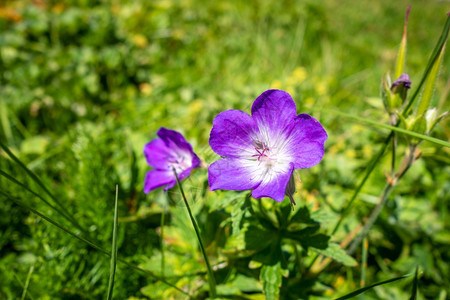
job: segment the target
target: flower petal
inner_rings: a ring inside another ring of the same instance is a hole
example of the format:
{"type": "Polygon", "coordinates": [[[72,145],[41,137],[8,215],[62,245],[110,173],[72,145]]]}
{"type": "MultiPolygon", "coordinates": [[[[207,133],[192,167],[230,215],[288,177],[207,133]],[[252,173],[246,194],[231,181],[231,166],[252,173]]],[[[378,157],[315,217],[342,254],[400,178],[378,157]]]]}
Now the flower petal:
{"type": "Polygon", "coordinates": [[[200,160],[197,155],[193,151],[192,146],[188,143],[182,135],[178,132],[161,127],[157,133],[160,138],[153,140],[144,146],[144,151],[148,164],[158,169],[172,170],[173,165],[182,167],[184,169],[189,168],[197,168],[200,164],[200,160]]]}
{"type": "Polygon", "coordinates": [[[209,143],[214,152],[222,156],[233,157],[251,156],[254,151],[253,141],[258,131],[257,127],[251,116],[239,110],[230,110],[222,112],[216,116],[213,122],[213,127],[211,131],[209,143]]]}
{"type": "Polygon", "coordinates": [[[192,167],[195,168],[199,166],[200,160],[194,152],[192,147],[186,140],[183,135],[176,131],[168,129],[162,127],[158,130],[157,135],[164,141],[168,148],[172,149],[180,158],[180,156],[188,158],[190,162],[192,157],[192,167]]]}
{"type": "Polygon", "coordinates": [[[325,130],[322,126],[319,121],[307,114],[300,114],[295,118],[295,122],[288,136],[286,145],[285,146],[285,151],[289,156],[293,157],[292,159],[295,169],[309,168],[319,163],[324,155],[324,143],[327,138],[327,134],[325,130]]]}
{"type": "Polygon", "coordinates": [[[147,143],[144,147],[144,154],[146,158],[148,164],[153,167],[160,169],[168,169],[168,161],[166,161],[175,155],[174,150],[167,147],[166,143],[161,139],[155,139],[147,143]]]}
{"type": "Polygon", "coordinates": [[[260,132],[265,142],[272,140],[279,139],[281,135],[285,132],[286,128],[290,127],[296,115],[296,106],[294,101],[288,93],[280,90],[267,90],[258,97],[254,102],[251,110],[253,119],[256,121],[260,132]]]}
{"type": "Polygon", "coordinates": [[[144,192],[147,193],[158,188],[162,186],[167,185],[164,190],[166,190],[173,187],[176,183],[176,181],[175,176],[173,172],[169,170],[159,171],[161,170],[152,170],[148,172],[147,173],[145,178],[144,187],[144,192]]]}
{"type": "Polygon", "coordinates": [[[166,144],[169,148],[187,150],[193,153],[192,147],[191,146],[186,140],[183,135],[176,131],[168,129],[162,127],[158,130],[157,134],[166,144]]]}
{"type": "Polygon", "coordinates": [[[225,158],[217,161],[210,165],[208,172],[208,179],[211,192],[218,189],[233,190],[243,190],[252,189],[258,186],[262,180],[261,168],[258,168],[258,163],[254,161],[242,159],[230,158],[225,158]]]}
{"type": "Polygon", "coordinates": [[[272,170],[265,175],[263,180],[257,188],[252,191],[252,195],[254,198],[269,197],[279,202],[283,201],[285,194],[286,188],[291,177],[294,169],[294,163],[288,163],[290,164],[278,165],[276,170],[272,170]]]}

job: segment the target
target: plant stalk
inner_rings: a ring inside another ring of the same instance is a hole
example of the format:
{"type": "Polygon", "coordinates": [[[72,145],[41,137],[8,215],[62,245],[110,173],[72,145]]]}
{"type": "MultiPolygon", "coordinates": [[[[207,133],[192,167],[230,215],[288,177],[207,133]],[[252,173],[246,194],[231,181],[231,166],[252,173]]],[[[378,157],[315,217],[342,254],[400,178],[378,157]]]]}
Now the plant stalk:
{"type": "Polygon", "coordinates": [[[216,283],[214,275],[208,258],[205,249],[200,235],[200,231],[191,211],[190,207],[187,200],[175,169],[173,169],[180,192],[183,200],[185,204],[188,211],[189,216],[192,223],[199,242],[202,253],[207,267],[208,275],[208,281],[210,289],[211,296],[212,298],[216,298],[217,294],[216,293],[216,283]]]}

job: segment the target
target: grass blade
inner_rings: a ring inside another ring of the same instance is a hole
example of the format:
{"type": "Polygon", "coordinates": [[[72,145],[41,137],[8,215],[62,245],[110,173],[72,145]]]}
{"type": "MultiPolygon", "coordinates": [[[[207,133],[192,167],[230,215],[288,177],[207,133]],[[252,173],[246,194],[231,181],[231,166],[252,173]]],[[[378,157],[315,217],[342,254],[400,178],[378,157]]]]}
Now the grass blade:
{"type": "Polygon", "coordinates": [[[417,110],[417,116],[419,116],[426,113],[430,104],[433,93],[434,93],[435,87],[439,73],[439,71],[445,51],[445,42],[438,57],[435,62],[432,66],[429,74],[427,78],[417,110]]]}
{"type": "Polygon", "coordinates": [[[408,18],[410,11],[411,6],[408,6],[406,13],[404,24],[403,33],[402,38],[397,56],[397,59],[395,73],[395,77],[393,78],[397,78],[403,73],[403,69],[405,64],[405,60],[407,43],[407,30],[408,18]]]}
{"type": "Polygon", "coordinates": [[[365,287],[366,275],[367,262],[368,246],[368,241],[367,237],[365,237],[363,242],[362,253],[361,273],[361,279],[360,284],[361,288],[363,288],[365,287]]]}
{"type": "Polygon", "coordinates": [[[110,271],[107,299],[110,300],[112,299],[114,283],[116,267],[117,257],[117,245],[118,223],[118,185],[116,185],[115,201],[114,208],[114,218],[113,229],[112,248],[111,252],[110,271]]]}
{"type": "Polygon", "coordinates": [[[0,142],[0,146],[14,162],[15,162],[35,181],[59,206],[63,206],[62,205],[59,200],[55,197],[53,195],[45,186],[39,178],[22,162],[13,154],[7,146],[0,142]]]}
{"type": "Polygon", "coordinates": [[[359,289],[348,294],[339,298],[334,299],[336,300],[340,300],[349,299],[361,294],[374,287],[382,285],[396,281],[412,276],[412,274],[409,274],[390,279],[385,281],[379,282],[369,286],[359,289]]]}
{"type": "Polygon", "coordinates": [[[187,209],[196,234],[198,239],[203,256],[207,267],[208,275],[208,281],[210,288],[211,297],[216,299],[216,283],[214,275],[208,258],[201,238],[199,229],[197,224],[193,216],[189,205],[184,193],[184,191],[180,182],[177,174],[175,170],[176,169],[173,169],[180,192],[185,204],[187,209]]]}
{"type": "Polygon", "coordinates": [[[408,115],[412,105],[417,97],[421,89],[431,70],[443,48],[448,36],[450,27],[450,16],[448,14],[447,19],[440,37],[427,64],[427,66],[421,79],[410,99],[408,103],[403,112],[403,115],[406,116],[408,115]]]}
{"type": "Polygon", "coordinates": [[[421,134],[408,130],[378,122],[357,116],[342,112],[334,110],[325,110],[328,112],[332,113],[351,119],[366,123],[380,128],[387,129],[400,133],[402,133],[414,137],[434,143],[446,147],[450,147],[450,143],[442,140],[421,134]]]}
{"type": "Polygon", "coordinates": [[[22,292],[21,300],[25,300],[26,294],[27,293],[29,284],[31,280],[31,276],[34,270],[34,262],[32,266],[31,266],[27,275],[26,281],[24,287],[23,294],[22,292]]]}
{"type": "Polygon", "coordinates": [[[413,281],[412,294],[410,298],[410,300],[416,300],[417,296],[418,282],[418,267],[416,267],[414,279],[413,281]]]}
{"type": "MultiPolygon", "coordinates": [[[[87,239],[81,236],[76,234],[63,226],[57,222],[48,217],[31,207],[24,202],[0,190],[0,194],[4,195],[9,199],[13,201],[18,205],[30,211],[46,221],[72,236],[77,239],[85,243],[91,247],[104,254],[111,257],[111,253],[102,247],[87,239]]],[[[139,271],[151,277],[152,279],[160,281],[169,286],[175,289],[186,296],[191,297],[190,295],[173,284],[169,282],[149,271],[138,267],[121,258],[119,258],[116,260],[137,271],[139,271]]]]}
{"type": "Polygon", "coordinates": [[[7,173],[1,170],[0,171],[0,175],[4,177],[8,180],[19,186],[25,190],[29,192],[42,201],[48,206],[59,214],[64,217],[76,227],[82,231],[86,233],[86,232],[71,216],[67,214],[67,212],[61,210],[53,205],[44,198],[39,194],[31,189],[23,183],[17,180],[13,177],[7,173]]]}
{"type": "MultiPolygon", "coordinates": [[[[38,177],[22,162],[13,154],[7,146],[0,142],[0,148],[2,148],[12,160],[18,164],[32,179],[35,182],[41,187],[60,208],[62,211],[64,216],[70,220],[70,222],[83,232],[87,233],[75,219],[70,215],[65,208],[57,198],[49,191],[38,177]]],[[[38,198],[42,199],[44,198],[40,197],[38,198]]]]}

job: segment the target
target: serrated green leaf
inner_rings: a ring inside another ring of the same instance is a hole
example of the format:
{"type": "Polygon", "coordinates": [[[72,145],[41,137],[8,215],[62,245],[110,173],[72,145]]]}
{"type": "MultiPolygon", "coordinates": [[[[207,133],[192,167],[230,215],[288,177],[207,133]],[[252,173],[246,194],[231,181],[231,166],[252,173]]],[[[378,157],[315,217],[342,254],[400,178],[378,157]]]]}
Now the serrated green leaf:
{"type": "Polygon", "coordinates": [[[310,213],[307,207],[305,206],[300,208],[296,211],[296,213],[291,218],[291,222],[308,224],[312,224],[315,223],[314,220],[311,219],[310,213]]]}
{"type": "Polygon", "coordinates": [[[312,250],[339,262],[345,265],[346,266],[353,267],[357,265],[357,264],[356,260],[352,257],[346,254],[345,250],[342,249],[338,244],[334,243],[329,243],[327,248],[323,249],[311,248],[312,250]]]}
{"type": "Polygon", "coordinates": [[[318,249],[325,249],[327,248],[329,244],[328,242],[330,237],[324,234],[317,234],[308,237],[304,239],[300,240],[300,244],[301,244],[303,248],[308,249],[306,248],[312,247],[318,249]]]}
{"type": "Polygon", "coordinates": [[[252,225],[247,228],[247,230],[245,233],[245,239],[246,249],[251,250],[261,250],[265,248],[271,244],[274,243],[277,237],[276,236],[273,232],[261,229],[255,226],[252,225]]]}
{"type": "Polygon", "coordinates": [[[263,283],[263,290],[267,300],[273,300],[278,299],[279,292],[281,284],[282,271],[281,266],[279,261],[277,264],[269,266],[270,265],[264,265],[261,270],[260,279],[263,283]]]}

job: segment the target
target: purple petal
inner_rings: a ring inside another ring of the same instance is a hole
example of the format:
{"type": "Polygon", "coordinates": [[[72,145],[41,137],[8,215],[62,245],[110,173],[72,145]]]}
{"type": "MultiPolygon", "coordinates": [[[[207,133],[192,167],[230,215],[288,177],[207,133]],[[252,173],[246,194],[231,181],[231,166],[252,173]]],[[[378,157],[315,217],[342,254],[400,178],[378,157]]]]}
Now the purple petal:
{"type": "Polygon", "coordinates": [[[258,131],[257,127],[251,116],[239,110],[229,110],[221,113],[215,117],[209,140],[210,145],[214,152],[222,156],[233,157],[241,157],[247,155],[252,155],[254,150],[253,141],[258,131]]]}
{"type": "Polygon", "coordinates": [[[396,87],[400,85],[401,85],[406,89],[410,89],[411,85],[411,81],[409,75],[405,73],[403,73],[392,83],[391,90],[392,90],[396,87]]]}
{"type": "Polygon", "coordinates": [[[276,139],[290,126],[296,116],[296,106],[294,101],[288,93],[280,90],[268,90],[261,94],[254,102],[251,110],[253,119],[256,121],[261,134],[265,140],[276,139]]]}
{"type": "Polygon", "coordinates": [[[198,158],[196,154],[194,152],[192,147],[186,140],[183,135],[176,131],[168,129],[162,127],[158,130],[157,134],[165,143],[169,148],[174,149],[177,153],[184,152],[188,152],[192,157],[196,157],[198,158]]]}
{"type": "Polygon", "coordinates": [[[218,189],[233,190],[245,190],[252,189],[258,186],[262,180],[261,170],[258,167],[258,162],[249,160],[232,158],[225,158],[217,161],[210,165],[208,172],[208,179],[211,192],[218,189]]]}
{"type": "MultiPolygon", "coordinates": [[[[172,165],[185,166],[192,168],[197,168],[200,164],[200,160],[197,155],[193,151],[192,146],[188,143],[182,135],[178,132],[161,127],[157,133],[160,138],[153,140],[144,146],[144,151],[148,164],[158,169],[168,169],[172,170],[172,165]]],[[[183,167],[184,170],[187,167],[183,167]]]]}
{"type": "Polygon", "coordinates": [[[144,154],[149,165],[155,168],[162,169],[168,169],[168,159],[177,156],[173,149],[168,148],[165,142],[161,139],[155,139],[147,143],[144,147],[144,154]]]}
{"type": "Polygon", "coordinates": [[[324,154],[324,143],[327,138],[327,134],[319,121],[307,114],[299,114],[296,118],[288,137],[288,142],[286,145],[286,150],[293,158],[294,168],[299,169],[312,167],[320,162],[324,154]]]}
{"type": "Polygon", "coordinates": [[[261,183],[257,188],[252,191],[252,195],[254,198],[269,197],[279,202],[283,201],[285,194],[286,188],[291,177],[294,169],[294,163],[290,163],[283,166],[279,166],[276,171],[268,172],[261,183]]]}
{"type": "Polygon", "coordinates": [[[152,170],[148,172],[147,173],[145,178],[144,187],[144,192],[147,193],[160,187],[167,185],[164,190],[166,190],[173,187],[176,183],[176,181],[174,173],[170,170],[163,170],[165,171],[157,170],[152,170]]]}

